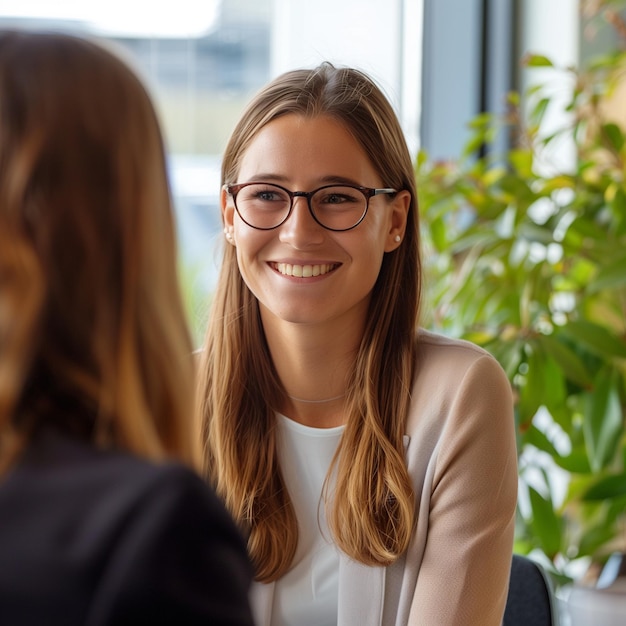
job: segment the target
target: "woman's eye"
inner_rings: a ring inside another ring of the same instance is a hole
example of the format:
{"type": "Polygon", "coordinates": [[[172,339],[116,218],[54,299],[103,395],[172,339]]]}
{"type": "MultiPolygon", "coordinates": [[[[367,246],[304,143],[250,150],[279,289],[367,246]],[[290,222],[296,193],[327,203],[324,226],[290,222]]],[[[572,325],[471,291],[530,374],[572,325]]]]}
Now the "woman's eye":
{"type": "Polygon", "coordinates": [[[265,192],[260,192],[256,194],[257,199],[261,200],[268,201],[274,200],[276,195],[275,192],[269,191],[263,191],[265,192]]]}
{"type": "Polygon", "coordinates": [[[288,197],[283,193],[278,190],[272,189],[260,189],[258,190],[253,190],[251,196],[254,201],[265,202],[284,202],[288,201],[288,197]]]}
{"type": "Polygon", "coordinates": [[[331,194],[333,195],[328,196],[326,202],[329,203],[334,204],[338,204],[347,201],[347,198],[344,196],[336,194],[331,194]]]}
{"type": "Polygon", "coordinates": [[[324,204],[339,204],[354,203],[358,200],[351,195],[335,193],[331,193],[322,198],[321,202],[324,204]]]}

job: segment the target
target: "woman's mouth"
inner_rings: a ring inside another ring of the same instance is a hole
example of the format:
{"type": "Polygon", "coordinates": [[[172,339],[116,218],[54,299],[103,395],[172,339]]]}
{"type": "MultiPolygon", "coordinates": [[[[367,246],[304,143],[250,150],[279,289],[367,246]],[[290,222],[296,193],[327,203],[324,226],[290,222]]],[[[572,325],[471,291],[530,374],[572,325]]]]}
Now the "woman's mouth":
{"type": "Polygon", "coordinates": [[[286,263],[271,263],[271,266],[282,275],[289,276],[306,278],[310,277],[314,277],[326,274],[337,268],[338,264],[307,264],[303,265],[286,263]]]}

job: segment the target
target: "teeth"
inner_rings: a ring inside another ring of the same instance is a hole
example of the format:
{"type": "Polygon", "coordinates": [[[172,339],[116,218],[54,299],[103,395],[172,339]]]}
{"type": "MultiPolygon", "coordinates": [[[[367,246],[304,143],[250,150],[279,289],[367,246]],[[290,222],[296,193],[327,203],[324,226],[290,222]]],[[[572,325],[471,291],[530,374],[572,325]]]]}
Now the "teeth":
{"type": "Polygon", "coordinates": [[[286,263],[277,263],[273,265],[277,271],[283,275],[308,278],[326,274],[335,268],[335,264],[300,265],[294,265],[286,263]]]}

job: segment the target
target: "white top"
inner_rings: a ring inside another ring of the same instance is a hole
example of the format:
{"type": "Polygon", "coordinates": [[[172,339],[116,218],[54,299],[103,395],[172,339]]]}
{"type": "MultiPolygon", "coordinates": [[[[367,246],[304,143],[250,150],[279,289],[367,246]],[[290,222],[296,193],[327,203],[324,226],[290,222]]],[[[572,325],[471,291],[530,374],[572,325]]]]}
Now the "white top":
{"type": "MultiPolygon", "coordinates": [[[[518,481],[515,425],[511,384],[499,363],[486,351],[470,343],[420,331],[415,367],[415,377],[410,389],[411,402],[405,426],[404,455],[413,490],[417,497],[415,529],[405,555],[388,567],[368,566],[340,552],[338,617],[336,626],[393,626],[399,624],[417,626],[457,626],[462,625],[501,626],[506,602],[513,544],[518,481]]],[[[257,626],[271,626],[275,583],[255,586],[251,597],[257,626]]]]}
{"type": "Polygon", "coordinates": [[[278,457],[289,494],[294,507],[299,526],[299,540],[292,569],[276,582],[271,619],[272,626],[333,626],[337,625],[339,555],[328,530],[322,498],[322,488],[331,462],[344,430],[344,426],[322,429],[304,426],[282,415],[277,415],[278,433],[278,457]]]}

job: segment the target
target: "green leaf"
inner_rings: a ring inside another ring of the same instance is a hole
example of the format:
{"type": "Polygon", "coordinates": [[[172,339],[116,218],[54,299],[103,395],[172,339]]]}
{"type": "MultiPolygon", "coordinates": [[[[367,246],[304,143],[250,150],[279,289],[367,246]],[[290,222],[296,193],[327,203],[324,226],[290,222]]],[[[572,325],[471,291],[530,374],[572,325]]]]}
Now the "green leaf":
{"type": "Polygon", "coordinates": [[[619,59],[621,51],[617,50],[610,53],[595,56],[590,59],[588,63],[588,66],[591,71],[595,71],[619,67],[620,61],[619,59]]]}
{"type": "Polygon", "coordinates": [[[426,151],[422,149],[418,152],[416,160],[416,165],[417,169],[421,169],[422,167],[428,163],[428,155],[426,151]]]}
{"type": "Polygon", "coordinates": [[[532,177],[533,155],[531,150],[527,149],[512,149],[509,153],[509,159],[517,174],[521,177],[528,178],[532,177]]]}
{"type": "Polygon", "coordinates": [[[528,486],[532,512],[532,517],[531,526],[545,554],[551,557],[555,555],[560,551],[562,530],[560,520],[557,516],[551,498],[545,498],[537,491],[533,487],[528,486]]]}
{"type": "Polygon", "coordinates": [[[499,181],[506,175],[507,171],[504,167],[497,166],[489,168],[482,177],[482,182],[487,188],[495,184],[499,181]]]}
{"type": "Polygon", "coordinates": [[[613,214],[613,218],[615,225],[615,232],[618,237],[623,237],[626,233],[626,193],[623,185],[618,185],[615,183],[616,188],[612,198],[609,202],[613,214]]]}
{"type": "Polygon", "coordinates": [[[529,67],[554,67],[553,62],[547,57],[543,55],[535,54],[529,54],[524,58],[525,64],[529,67]]]}
{"type": "Polygon", "coordinates": [[[546,407],[553,415],[566,404],[566,395],[565,380],[563,371],[551,357],[548,356],[542,361],[541,368],[535,373],[543,378],[544,384],[543,400],[546,407]]]}
{"type": "Polygon", "coordinates": [[[516,340],[511,341],[503,340],[499,340],[484,345],[498,361],[505,371],[509,380],[513,379],[519,368],[521,356],[519,342],[516,340]]]}
{"type": "Polygon", "coordinates": [[[591,388],[592,384],[592,380],[582,361],[576,353],[563,343],[553,336],[545,335],[541,335],[536,340],[540,345],[558,364],[562,369],[567,379],[575,383],[584,388],[591,388]]]}
{"type": "Polygon", "coordinates": [[[580,474],[585,474],[591,472],[587,455],[584,451],[574,450],[569,455],[565,456],[557,455],[552,458],[558,466],[571,473],[580,474]]]}
{"type": "Polygon", "coordinates": [[[626,341],[622,338],[617,336],[605,327],[586,320],[570,321],[560,329],[557,336],[563,335],[569,339],[572,343],[581,345],[594,354],[602,358],[609,358],[613,357],[626,358],[626,341]]]}
{"type": "Polygon", "coordinates": [[[548,194],[556,190],[567,188],[571,189],[575,187],[575,177],[564,174],[561,174],[538,182],[542,185],[541,190],[541,194],[548,194]]]}
{"type": "Polygon", "coordinates": [[[493,119],[493,115],[488,112],[484,112],[478,114],[474,117],[468,122],[468,127],[474,129],[485,130],[489,126],[493,119]]]}
{"type": "Polygon", "coordinates": [[[588,290],[589,293],[596,293],[600,291],[626,287],[626,256],[620,258],[616,261],[600,269],[593,280],[589,285],[588,290]]]}
{"type": "Polygon", "coordinates": [[[623,473],[610,475],[603,477],[596,482],[583,494],[582,499],[586,501],[606,500],[624,496],[626,496],[626,472],[623,473]]]}
{"type": "Polygon", "coordinates": [[[538,449],[547,453],[552,457],[558,455],[557,451],[552,443],[545,434],[535,426],[531,425],[526,434],[525,439],[526,443],[532,444],[538,449]]]}
{"type": "Polygon", "coordinates": [[[534,416],[537,411],[545,402],[545,382],[542,374],[545,357],[543,353],[536,351],[532,351],[527,356],[527,363],[528,369],[524,382],[521,386],[519,392],[520,397],[519,401],[520,411],[523,417],[534,416]]]}
{"type": "Polygon", "coordinates": [[[520,93],[516,91],[511,91],[506,94],[506,102],[511,105],[511,106],[516,107],[520,105],[521,98],[520,97],[520,93]]]}
{"type": "Polygon", "coordinates": [[[549,98],[542,98],[535,105],[530,112],[530,118],[532,122],[539,125],[542,121],[547,109],[551,102],[549,98]]]}
{"type": "Polygon", "coordinates": [[[519,236],[531,241],[542,243],[546,245],[553,242],[553,234],[552,230],[544,226],[541,226],[531,222],[525,222],[519,227],[518,232],[519,236]]]}
{"type": "Polygon", "coordinates": [[[594,390],[585,394],[584,415],[583,425],[590,464],[594,471],[601,471],[613,458],[623,430],[623,418],[617,384],[617,375],[602,370],[596,378],[594,390]]]}
{"type": "Polygon", "coordinates": [[[620,152],[624,144],[624,136],[620,128],[614,123],[607,123],[602,126],[602,133],[608,142],[611,148],[616,152],[620,152]]]}
{"type": "Polygon", "coordinates": [[[463,156],[469,156],[480,149],[484,145],[485,141],[483,136],[479,135],[475,135],[469,140],[464,147],[463,152],[463,156]]]}
{"type": "Polygon", "coordinates": [[[430,226],[431,228],[430,232],[432,239],[434,245],[438,252],[441,252],[445,250],[447,246],[446,233],[446,226],[444,220],[441,218],[437,218],[431,222],[430,226]]]}
{"type": "Polygon", "coordinates": [[[615,526],[602,519],[584,532],[578,547],[578,556],[594,555],[598,549],[604,546],[614,540],[616,532],[615,526]]]}

